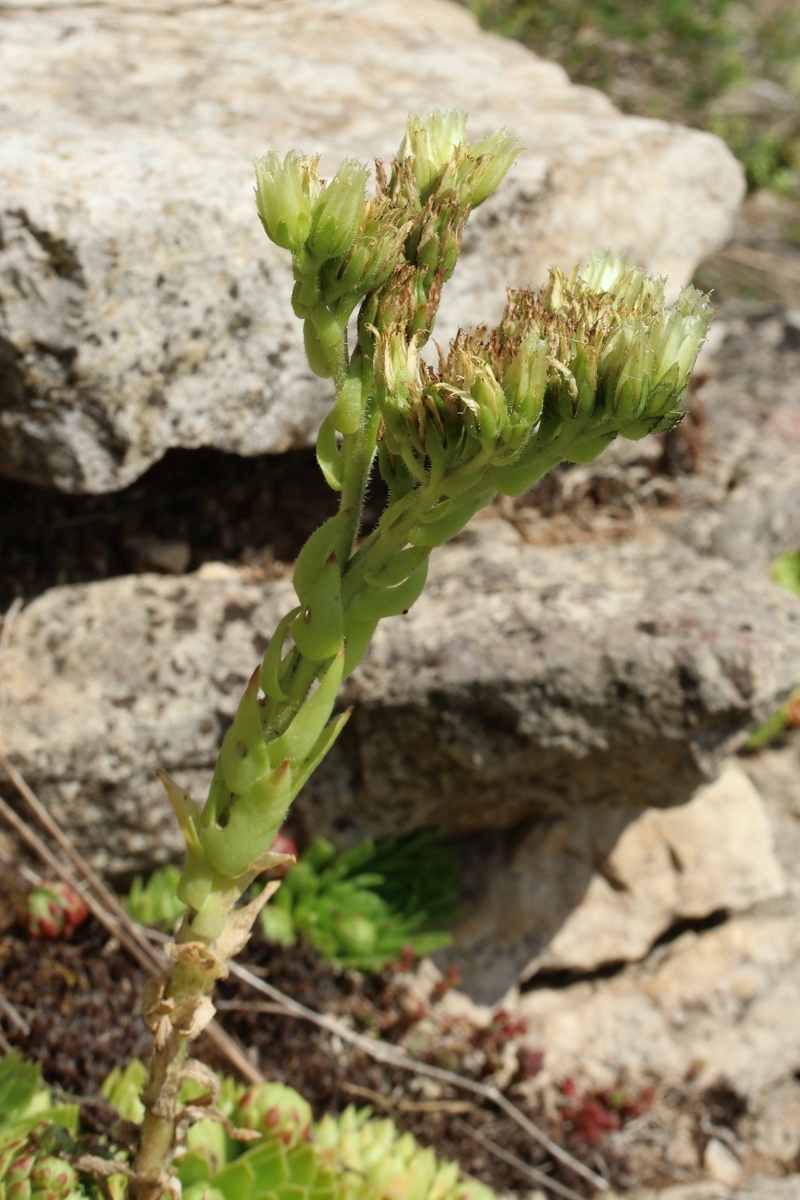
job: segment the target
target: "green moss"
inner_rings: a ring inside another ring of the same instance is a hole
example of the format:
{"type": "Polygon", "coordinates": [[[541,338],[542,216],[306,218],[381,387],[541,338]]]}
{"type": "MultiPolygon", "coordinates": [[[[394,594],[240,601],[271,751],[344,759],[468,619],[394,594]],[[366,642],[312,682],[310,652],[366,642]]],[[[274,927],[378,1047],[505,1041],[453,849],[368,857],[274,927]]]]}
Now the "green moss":
{"type": "Polygon", "coordinates": [[[744,166],[750,190],[767,187],[783,195],[797,193],[800,174],[800,110],[791,112],[791,96],[800,96],[800,5],[790,4],[767,7],[754,0],[664,0],[644,6],[636,0],[566,0],[463,0],[486,28],[521,41],[539,55],[559,62],[575,82],[604,90],[622,110],[705,128],[723,138],[744,166]],[[753,102],[746,114],[724,115],[724,100],[732,91],[765,81],[782,89],[788,102],[777,119],[769,107],[753,102]]]}

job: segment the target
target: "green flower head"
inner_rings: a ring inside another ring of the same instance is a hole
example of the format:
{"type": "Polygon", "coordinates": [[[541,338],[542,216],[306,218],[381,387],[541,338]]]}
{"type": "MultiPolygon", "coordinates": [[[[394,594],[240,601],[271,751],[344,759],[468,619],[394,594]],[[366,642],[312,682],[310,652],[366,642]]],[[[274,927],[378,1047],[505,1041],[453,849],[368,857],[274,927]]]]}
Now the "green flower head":
{"type": "Polygon", "coordinates": [[[322,187],[315,203],[311,223],[311,231],[307,241],[307,249],[315,263],[322,264],[327,260],[340,258],[350,249],[362,225],[366,202],[367,167],[356,159],[346,159],[332,179],[322,187]]]}
{"type": "Polygon", "coordinates": [[[317,175],[318,157],[308,159],[294,151],[288,153],[282,163],[274,150],[254,162],[256,174],[256,200],[257,210],[267,236],[279,246],[294,251],[301,247],[310,233],[312,221],[312,207],[321,188],[317,175]]]}
{"type": "Polygon", "coordinates": [[[436,194],[452,190],[461,202],[472,208],[477,207],[496,190],[519,152],[516,141],[503,130],[497,131],[472,147],[466,137],[466,113],[444,112],[436,110],[423,119],[415,115],[409,118],[407,132],[400,146],[397,157],[398,165],[408,159],[422,208],[436,194]]]}

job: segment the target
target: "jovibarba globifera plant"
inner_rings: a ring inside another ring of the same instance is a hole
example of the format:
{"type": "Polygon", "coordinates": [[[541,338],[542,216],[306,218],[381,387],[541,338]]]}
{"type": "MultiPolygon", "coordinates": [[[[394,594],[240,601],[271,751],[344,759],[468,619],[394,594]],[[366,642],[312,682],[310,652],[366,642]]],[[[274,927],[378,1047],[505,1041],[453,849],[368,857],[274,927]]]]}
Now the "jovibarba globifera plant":
{"type": "Polygon", "coordinates": [[[170,1186],[169,1166],[181,1117],[178,1095],[184,1077],[203,1072],[186,1058],[188,1045],[213,1016],[212,987],[227,972],[226,961],[242,947],[272,887],[244,906],[239,902],[259,873],[284,860],[269,849],[294,797],[334,743],[350,713],[333,714],[340,683],[360,664],[380,619],[408,611],[424,587],[430,551],[454,536],[495,494],[518,495],[559,462],[589,462],[617,436],[635,439],[673,427],[681,419],[681,399],[711,318],[708,300],[689,287],[668,307],[662,282],[610,253],[566,274],[554,269],[544,290],[512,292],[498,326],[461,332],[431,366],[419,354],[431,335],[443,287],[454,271],[468,214],[497,188],[519,151],[504,130],[471,146],[464,115],[435,112],[425,119],[412,117],[391,167],[376,166],[374,194],[367,197],[368,168],[348,159],[327,183],[319,177],[317,158],[271,152],[256,162],[256,205],[268,238],[291,253],[294,282],[291,305],[303,325],[306,354],[313,373],[333,382],[335,397],[318,433],[317,458],[324,477],[339,496],[338,513],[313,533],[298,556],[292,575],[297,602],[279,622],[261,662],[252,675],[220,752],[207,799],[202,808],[163,772],[162,778],[187,844],[179,891],[187,910],[169,952],[170,975],[147,991],[143,1008],[154,1038],[138,1157],[130,1175],[132,1195],[153,1200],[170,1186]],[[390,499],[374,531],[359,541],[364,494],[375,458],[390,499]]]}
{"type": "Polygon", "coordinates": [[[425,834],[386,841],[377,847],[370,842],[338,854],[327,840],[319,838],[287,873],[276,898],[261,911],[261,928],[268,941],[289,947],[301,942],[342,966],[379,973],[392,961],[399,962],[407,952],[416,955],[430,954],[450,944],[452,938],[435,924],[455,915],[454,899],[459,887],[453,859],[435,839],[425,834]]]}

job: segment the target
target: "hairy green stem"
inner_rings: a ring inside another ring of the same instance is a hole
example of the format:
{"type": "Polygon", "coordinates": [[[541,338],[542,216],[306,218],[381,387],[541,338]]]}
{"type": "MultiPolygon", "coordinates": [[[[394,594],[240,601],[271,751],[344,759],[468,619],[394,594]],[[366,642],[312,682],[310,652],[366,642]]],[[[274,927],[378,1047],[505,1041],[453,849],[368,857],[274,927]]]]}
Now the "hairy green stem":
{"type": "MultiPolygon", "coordinates": [[[[217,974],[202,963],[174,962],[162,997],[147,997],[145,1003],[152,1001],[149,1012],[145,1014],[152,1029],[158,1029],[158,1011],[162,1013],[160,1030],[156,1031],[147,1080],[142,1095],[145,1114],[140,1133],[139,1150],[134,1166],[136,1177],[131,1182],[129,1193],[130,1200],[157,1200],[165,1191],[165,1172],[168,1168],[174,1151],[180,1093],[189,1046],[193,1034],[182,1031],[169,1021],[169,1012],[181,1006],[190,1008],[213,990],[217,974]]],[[[185,921],[177,940],[184,944],[197,935],[185,921]]]]}
{"type": "Polygon", "coordinates": [[[145,1107],[145,1116],[141,1127],[139,1149],[134,1168],[139,1178],[132,1181],[129,1191],[130,1200],[157,1200],[164,1192],[163,1172],[170,1162],[175,1139],[178,1098],[182,1080],[182,1071],[187,1055],[189,1041],[172,1030],[163,1046],[154,1048],[149,1067],[148,1079],[142,1094],[142,1101],[145,1107]]]}

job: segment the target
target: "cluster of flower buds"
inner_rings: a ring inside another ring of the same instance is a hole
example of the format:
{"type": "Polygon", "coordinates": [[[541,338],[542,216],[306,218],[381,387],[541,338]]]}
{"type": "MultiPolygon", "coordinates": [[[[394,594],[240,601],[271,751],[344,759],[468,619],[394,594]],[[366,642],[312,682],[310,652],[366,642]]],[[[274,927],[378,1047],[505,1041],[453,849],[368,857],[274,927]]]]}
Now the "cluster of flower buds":
{"type": "MultiPolygon", "coordinates": [[[[434,112],[425,120],[412,117],[389,175],[376,164],[376,196],[367,200],[367,167],[348,158],[328,183],[318,179],[318,160],[290,152],[282,161],[274,151],[256,161],[256,201],[263,227],[272,241],[292,252],[295,281],[292,302],[295,313],[304,321],[305,346],[311,368],[320,376],[342,381],[346,365],[346,325],[357,304],[366,297],[359,325],[364,344],[368,328],[401,321],[409,333],[430,334],[441,289],[456,264],[464,225],[471,209],[484,201],[499,184],[517,153],[514,142],[502,130],[472,147],[466,139],[464,114],[434,112]]],[[[354,432],[353,403],[340,405],[345,427],[337,426],[342,433],[354,432]]]]}
{"type": "Polygon", "coordinates": [[[618,436],[635,439],[671,428],[682,418],[681,400],[712,317],[707,297],[693,288],[686,288],[671,307],[664,302],[664,282],[610,254],[591,261],[584,273],[552,271],[549,286],[538,293],[523,291],[512,293],[498,327],[459,334],[435,370],[418,361],[416,341],[395,325],[377,336],[374,363],[377,398],[383,421],[379,437],[379,466],[394,498],[420,486],[438,488],[444,498],[467,497],[489,490],[518,495],[559,461],[588,462],[618,436]]]}
{"type": "Polygon", "coordinates": [[[77,928],[85,921],[89,914],[87,906],[80,894],[67,884],[57,881],[43,883],[33,888],[19,906],[16,914],[17,920],[31,940],[52,939],[68,939],[77,928]]]}
{"type": "Polygon", "coordinates": [[[272,241],[292,252],[295,285],[291,301],[296,315],[303,320],[306,352],[311,369],[322,377],[336,377],[343,368],[341,348],[349,316],[361,298],[389,278],[401,250],[405,229],[397,221],[384,197],[366,200],[367,168],[355,160],[347,159],[328,183],[318,179],[318,160],[290,152],[282,161],[273,150],[255,163],[257,209],[265,231],[272,241]]]}
{"type": "Polygon", "coordinates": [[[400,268],[394,272],[384,290],[369,297],[360,314],[359,335],[363,343],[368,345],[368,330],[398,326],[423,344],[432,331],[443,285],[451,277],[459,254],[464,227],[471,211],[485,201],[501,182],[519,152],[515,141],[502,129],[473,146],[466,138],[466,114],[433,112],[425,120],[411,116],[388,180],[380,168],[377,173],[379,193],[391,199],[393,211],[402,213],[408,222],[400,268]]]}

